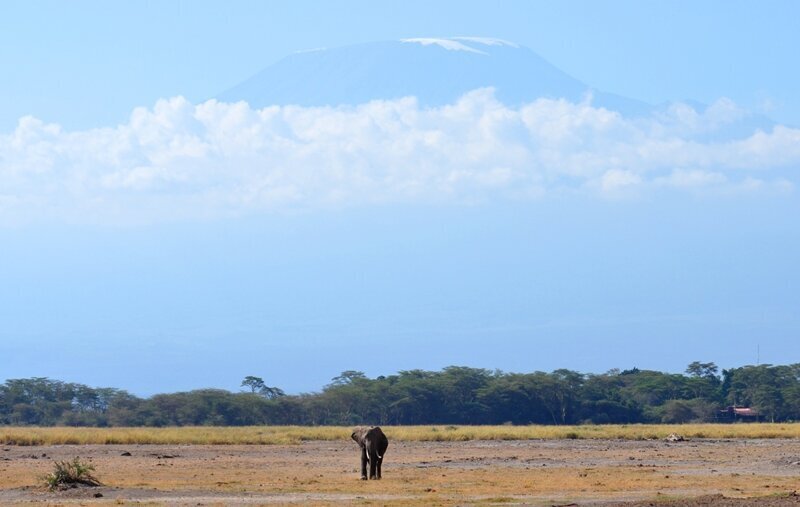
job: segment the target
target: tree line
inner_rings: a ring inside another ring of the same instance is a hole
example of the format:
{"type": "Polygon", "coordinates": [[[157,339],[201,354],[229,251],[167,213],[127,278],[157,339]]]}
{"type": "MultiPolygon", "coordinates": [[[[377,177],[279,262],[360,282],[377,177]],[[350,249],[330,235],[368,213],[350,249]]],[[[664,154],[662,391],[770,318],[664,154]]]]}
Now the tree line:
{"type": "Polygon", "coordinates": [[[267,386],[260,377],[248,376],[242,381],[243,393],[211,388],[141,398],[121,389],[92,387],[45,378],[11,379],[0,385],[0,425],[130,426],[241,425],[345,425],[368,424],[395,425],[442,424],[579,424],[712,422],[720,420],[721,410],[730,405],[755,409],[762,421],[800,421],[800,364],[744,366],[720,371],[714,363],[692,362],[683,374],[634,369],[589,375],[561,368],[552,372],[512,373],[451,365],[439,371],[411,370],[372,379],[357,371],[344,371],[318,393],[287,395],[280,388],[267,386]]]}

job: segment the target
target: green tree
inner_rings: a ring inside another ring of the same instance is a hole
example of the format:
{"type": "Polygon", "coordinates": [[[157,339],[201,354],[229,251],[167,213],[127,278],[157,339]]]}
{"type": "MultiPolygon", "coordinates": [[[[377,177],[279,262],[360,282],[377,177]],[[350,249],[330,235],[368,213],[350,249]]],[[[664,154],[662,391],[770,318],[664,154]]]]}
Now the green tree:
{"type": "Polygon", "coordinates": [[[349,384],[356,383],[360,381],[367,380],[367,378],[363,372],[359,371],[352,370],[348,370],[341,373],[337,376],[333,378],[330,385],[332,386],[349,384]]]}
{"type": "Polygon", "coordinates": [[[284,391],[277,387],[273,387],[265,386],[260,389],[259,394],[268,399],[275,399],[286,395],[284,391]]]}
{"type": "Polygon", "coordinates": [[[663,405],[661,422],[666,423],[687,423],[695,419],[695,414],[689,402],[682,400],[669,400],[663,405]]]}
{"type": "Polygon", "coordinates": [[[251,389],[251,393],[255,393],[260,391],[266,386],[262,378],[253,376],[246,376],[242,382],[240,387],[246,387],[251,389]]]}
{"type": "Polygon", "coordinates": [[[698,361],[694,361],[687,366],[686,371],[691,377],[702,378],[717,378],[718,367],[712,362],[706,363],[702,363],[698,361]]]}

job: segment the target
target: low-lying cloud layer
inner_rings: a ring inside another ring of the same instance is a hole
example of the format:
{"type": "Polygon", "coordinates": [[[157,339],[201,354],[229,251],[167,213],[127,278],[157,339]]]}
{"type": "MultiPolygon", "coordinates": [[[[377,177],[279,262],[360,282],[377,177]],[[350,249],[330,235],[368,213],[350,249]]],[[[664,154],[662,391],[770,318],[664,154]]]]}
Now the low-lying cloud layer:
{"type": "Polygon", "coordinates": [[[513,109],[498,102],[490,88],[468,93],[455,104],[433,109],[422,109],[413,98],[372,102],[356,106],[329,108],[277,106],[256,110],[243,103],[207,102],[195,105],[180,97],[159,101],[152,109],[136,108],[125,125],[74,132],[24,116],[11,134],[0,134],[0,223],[45,220],[139,222],[226,216],[252,213],[391,203],[428,202],[470,203],[502,199],[534,199],[557,193],[583,193],[617,198],[665,192],[793,192],[800,160],[800,130],[779,126],[732,135],[724,134],[745,120],[746,113],[724,98],[701,112],[679,103],[645,118],[629,119],[590,104],[543,99],[513,109]]]}

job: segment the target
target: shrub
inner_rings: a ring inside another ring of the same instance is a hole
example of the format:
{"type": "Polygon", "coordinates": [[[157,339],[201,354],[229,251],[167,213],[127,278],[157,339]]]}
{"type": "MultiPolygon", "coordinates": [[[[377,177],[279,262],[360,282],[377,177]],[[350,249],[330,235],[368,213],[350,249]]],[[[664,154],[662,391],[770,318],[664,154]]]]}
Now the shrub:
{"type": "Polygon", "coordinates": [[[80,485],[89,486],[98,486],[102,484],[91,474],[95,470],[93,465],[81,461],[77,456],[71,461],[67,461],[55,462],[53,471],[42,478],[49,490],[61,490],[76,487],[80,485]]]}

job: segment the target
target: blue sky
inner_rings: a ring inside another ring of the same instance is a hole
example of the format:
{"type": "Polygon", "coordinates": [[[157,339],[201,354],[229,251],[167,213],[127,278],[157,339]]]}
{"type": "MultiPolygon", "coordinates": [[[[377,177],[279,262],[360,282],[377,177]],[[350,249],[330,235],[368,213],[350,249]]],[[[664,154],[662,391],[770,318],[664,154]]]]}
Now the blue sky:
{"type": "Polygon", "coordinates": [[[0,127],[7,130],[26,114],[72,127],[93,127],[125,121],[133,107],[152,104],[160,98],[182,95],[194,102],[208,99],[294,51],[400,38],[475,35],[507,39],[529,47],[570,74],[598,88],[654,103],[687,98],[710,103],[724,95],[749,108],[767,108],[774,120],[800,125],[800,103],[795,49],[800,45],[795,22],[800,12],[797,2],[683,1],[648,3],[633,1],[592,2],[588,1],[539,2],[521,1],[479,2],[471,1],[345,2],[223,2],[166,0],[135,2],[4,2],[0,19],[0,62],[5,74],[0,86],[0,127]]]}
{"type": "Polygon", "coordinates": [[[761,362],[798,362],[800,232],[797,170],[800,166],[800,73],[795,64],[800,8],[796,2],[335,2],[153,2],[9,2],[0,7],[0,346],[0,379],[39,376],[128,389],[140,394],[214,386],[235,390],[245,375],[256,375],[291,392],[316,390],[344,369],[364,370],[369,376],[456,364],[516,371],[567,369],[596,372],[633,366],[680,372],[691,360],[714,361],[725,367],[761,362]],[[561,69],[596,88],[649,102],[698,101],[711,107],[697,111],[678,105],[646,119],[627,119],[588,104],[542,101],[524,106],[504,106],[486,89],[471,93],[449,108],[426,110],[402,100],[335,110],[279,109],[269,112],[205,101],[297,50],[406,38],[459,35],[493,36],[529,47],[561,69]],[[708,136],[748,113],[764,114],[776,122],[773,130],[750,132],[719,142],[708,136]]]}

